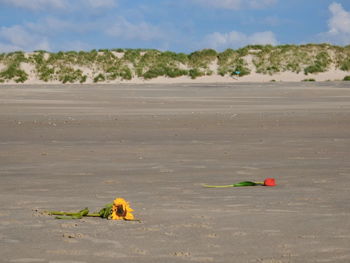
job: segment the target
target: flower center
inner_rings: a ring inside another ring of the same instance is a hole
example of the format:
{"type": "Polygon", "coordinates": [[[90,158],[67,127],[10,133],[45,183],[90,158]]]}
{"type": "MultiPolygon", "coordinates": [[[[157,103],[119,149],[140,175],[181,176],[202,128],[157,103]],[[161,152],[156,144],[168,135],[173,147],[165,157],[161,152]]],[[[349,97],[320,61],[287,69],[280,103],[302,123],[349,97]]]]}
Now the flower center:
{"type": "Polygon", "coordinates": [[[117,208],[116,212],[118,216],[120,216],[125,217],[127,212],[128,211],[124,210],[123,205],[118,205],[117,208]]]}

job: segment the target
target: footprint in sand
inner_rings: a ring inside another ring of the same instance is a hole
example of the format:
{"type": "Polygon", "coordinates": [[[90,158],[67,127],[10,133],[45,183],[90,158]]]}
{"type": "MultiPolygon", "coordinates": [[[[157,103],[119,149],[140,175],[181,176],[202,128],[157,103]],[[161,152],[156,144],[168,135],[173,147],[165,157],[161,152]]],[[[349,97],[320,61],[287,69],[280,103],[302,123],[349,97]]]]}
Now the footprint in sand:
{"type": "Polygon", "coordinates": [[[191,257],[191,261],[198,262],[202,262],[200,263],[205,262],[213,262],[214,260],[214,258],[212,257],[191,257]]]}
{"type": "Polygon", "coordinates": [[[62,226],[60,227],[65,228],[75,228],[79,225],[76,223],[64,223],[60,225],[62,226]]]}
{"type": "Polygon", "coordinates": [[[262,263],[283,263],[283,261],[275,259],[261,259],[257,262],[262,263]]]}
{"type": "Polygon", "coordinates": [[[73,260],[75,261],[69,260],[50,260],[49,263],[88,263],[85,261],[77,261],[73,260]]]}
{"type": "Polygon", "coordinates": [[[231,235],[236,236],[247,236],[247,233],[245,232],[237,231],[239,232],[235,232],[231,235]]]}
{"type": "Polygon", "coordinates": [[[133,251],[134,254],[142,255],[146,255],[147,253],[147,251],[142,249],[136,248],[134,248],[133,251]]]}
{"type": "Polygon", "coordinates": [[[104,251],[100,252],[96,252],[92,254],[97,257],[114,258],[122,258],[127,257],[127,255],[122,253],[120,253],[113,251],[104,251]]]}
{"type": "Polygon", "coordinates": [[[80,238],[80,239],[86,237],[81,233],[65,233],[61,236],[63,236],[63,238],[73,239],[80,238]]]}
{"type": "Polygon", "coordinates": [[[190,252],[178,251],[179,252],[175,252],[171,254],[172,256],[181,257],[189,257],[191,256],[190,252]]]}
{"type": "Polygon", "coordinates": [[[119,182],[115,180],[107,180],[103,181],[103,184],[119,184],[119,182]]]}
{"type": "MultiPolygon", "coordinates": [[[[87,250],[75,250],[61,249],[58,249],[54,250],[47,250],[46,253],[53,255],[57,255],[74,256],[83,256],[89,253],[89,251],[87,250]]],[[[51,261],[49,262],[51,263],[51,261]]]]}
{"type": "Polygon", "coordinates": [[[263,230],[262,233],[268,236],[281,236],[281,231],[279,230],[275,230],[271,229],[273,230],[263,230]]]}

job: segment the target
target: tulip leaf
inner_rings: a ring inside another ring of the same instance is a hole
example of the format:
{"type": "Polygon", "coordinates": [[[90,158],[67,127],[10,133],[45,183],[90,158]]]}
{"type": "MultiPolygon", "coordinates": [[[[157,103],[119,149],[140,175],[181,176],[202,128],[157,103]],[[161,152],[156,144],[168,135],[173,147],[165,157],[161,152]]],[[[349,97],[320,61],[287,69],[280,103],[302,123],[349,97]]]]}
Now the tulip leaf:
{"type": "Polygon", "coordinates": [[[254,186],[258,185],[257,183],[249,181],[245,181],[232,185],[235,187],[239,187],[250,186],[254,186]]]}

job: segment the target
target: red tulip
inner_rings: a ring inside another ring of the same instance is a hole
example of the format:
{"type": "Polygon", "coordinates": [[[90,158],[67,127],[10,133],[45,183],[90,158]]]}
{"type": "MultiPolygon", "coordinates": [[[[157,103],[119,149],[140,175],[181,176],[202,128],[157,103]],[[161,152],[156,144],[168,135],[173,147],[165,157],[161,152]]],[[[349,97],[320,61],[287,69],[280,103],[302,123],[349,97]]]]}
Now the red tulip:
{"type": "Polygon", "coordinates": [[[268,178],[264,180],[264,186],[276,186],[275,179],[273,178],[268,178]]]}

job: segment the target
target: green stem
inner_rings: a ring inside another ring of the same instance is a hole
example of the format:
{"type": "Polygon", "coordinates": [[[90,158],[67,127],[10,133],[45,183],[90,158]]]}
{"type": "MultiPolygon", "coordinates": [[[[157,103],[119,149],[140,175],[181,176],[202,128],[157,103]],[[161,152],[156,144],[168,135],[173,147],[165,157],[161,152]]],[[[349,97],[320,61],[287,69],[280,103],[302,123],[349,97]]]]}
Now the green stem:
{"type": "Polygon", "coordinates": [[[86,217],[102,217],[98,214],[87,214],[86,217]]]}
{"type": "Polygon", "coordinates": [[[48,214],[51,215],[59,215],[68,216],[72,216],[78,214],[75,212],[71,212],[55,211],[48,211],[48,214]]]}
{"type": "Polygon", "coordinates": [[[71,220],[77,219],[81,219],[83,216],[79,214],[74,214],[76,215],[68,216],[67,215],[61,216],[57,216],[54,218],[58,219],[71,220]]]}
{"type": "Polygon", "coordinates": [[[220,185],[222,186],[214,185],[209,185],[203,184],[204,187],[211,188],[225,188],[234,187],[234,185],[230,184],[232,185],[220,185]]]}

